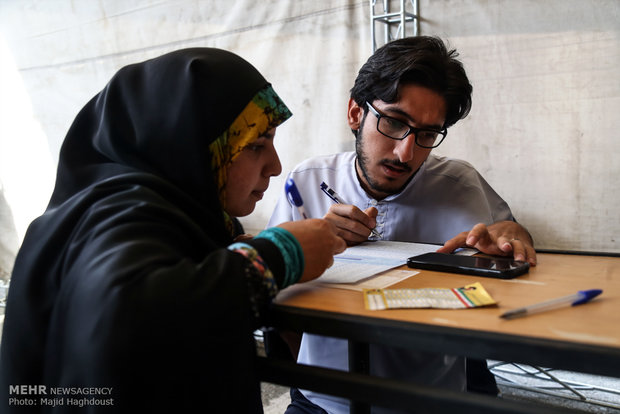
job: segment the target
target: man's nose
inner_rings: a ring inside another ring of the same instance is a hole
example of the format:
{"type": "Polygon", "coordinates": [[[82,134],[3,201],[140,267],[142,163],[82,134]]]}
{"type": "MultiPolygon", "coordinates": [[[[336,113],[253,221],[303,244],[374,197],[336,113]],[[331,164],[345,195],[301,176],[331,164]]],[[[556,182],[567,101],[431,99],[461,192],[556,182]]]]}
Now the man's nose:
{"type": "Polygon", "coordinates": [[[400,141],[396,141],[396,144],[394,148],[394,155],[396,155],[400,161],[404,163],[408,162],[412,160],[416,144],[415,143],[415,135],[412,133],[400,141]]]}

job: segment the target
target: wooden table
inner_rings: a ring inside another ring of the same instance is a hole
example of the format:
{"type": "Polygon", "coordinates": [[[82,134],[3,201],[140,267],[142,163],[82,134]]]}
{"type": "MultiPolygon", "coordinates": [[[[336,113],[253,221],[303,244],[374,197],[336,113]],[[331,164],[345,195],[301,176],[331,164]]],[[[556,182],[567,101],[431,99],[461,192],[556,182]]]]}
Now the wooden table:
{"type": "MultiPolygon", "coordinates": [[[[364,367],[368,342],[477,358],[516,362],[620,378],[620,257],[546,253],[538,255],[538,265],[527,274],[511,280],[504,280],[427,271],[423,271],[389,288],[459,287],[479,281],[497,302],[497,306],[462,310],[412,309],[369,311],[365,309],[361,292],[323,287],[309,284],[293,286],[281,292],[276,299],[270,321],[272,326],[349,339],[350,344],[351,369],[356,372],[347,373],[265,359],[259,362],[263,380],[344,396],[364,405],[373,402],[396,407],[415,407],[435,412],[536,412],[537,408],[470,393],[457,393],[367,376],[364,367]],[[586,289],[603,289],[603,294],[588,304],[573,308],[569,307],[512,320],[498,318],[506,310],[570,294],[586,289]]],[[[543,412],[552,412],[546,407],[543,412]]]]}

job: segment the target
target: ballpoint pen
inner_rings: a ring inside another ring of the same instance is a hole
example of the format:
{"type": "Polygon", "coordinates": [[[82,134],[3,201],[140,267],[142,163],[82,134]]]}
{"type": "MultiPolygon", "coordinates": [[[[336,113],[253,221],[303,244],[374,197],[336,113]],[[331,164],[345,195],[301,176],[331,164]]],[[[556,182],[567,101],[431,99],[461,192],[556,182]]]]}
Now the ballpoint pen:
{"type": "Polygon", "coordinates": [[[598,289],[590,289],[592,290],[579,291],[575,294],[562,297],[527,306],[510,310],[500,315],[501,318],[510,319],[526,316],[532,314],[567,306],[576,306],[587,302],[602,293],[602,290],[598,289]]]}
{"type": "Polygon", "coordinates": [[[300,214],[304,219],[308,218],[305,211],[302,198],[299,192],[293,179],[289,177],[285,184],[285,190],[287,197],[289,201],[292,205],[296,206],[300,214]]]}
{"type": "MultiPolygon", "coordinates": [[[[351,204],[346,202],[328,185],[324,182],[321,182],[320,187],[323,192],[331,199],[336,203],[339,204],[351,204]]],[[[375,237],[380,238],[380,236],[376,230],[372,228],[371,232],[371,236],[375,237]]]]}

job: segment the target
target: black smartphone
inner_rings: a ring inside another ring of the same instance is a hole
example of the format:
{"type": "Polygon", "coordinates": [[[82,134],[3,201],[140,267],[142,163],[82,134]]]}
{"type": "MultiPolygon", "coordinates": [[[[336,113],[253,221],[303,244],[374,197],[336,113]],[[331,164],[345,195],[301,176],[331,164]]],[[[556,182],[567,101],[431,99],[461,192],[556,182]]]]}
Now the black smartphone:
{"type": "Polygon", "coordinates": [[[440,253],[427,253],[420,255],[408,258],[407,265],[412,268],[423,269],[488,277],[506,279],[514,278],[529,271],[529,263],[522,261],[516,261],[511,258],[499,257],[486,257],[468,256],[440,253]]]}

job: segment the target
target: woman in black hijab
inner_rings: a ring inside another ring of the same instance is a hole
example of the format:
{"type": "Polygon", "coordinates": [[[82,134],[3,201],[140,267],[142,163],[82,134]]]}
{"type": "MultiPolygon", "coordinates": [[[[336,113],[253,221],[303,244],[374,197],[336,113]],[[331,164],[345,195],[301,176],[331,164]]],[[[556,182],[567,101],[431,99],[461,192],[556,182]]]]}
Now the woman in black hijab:
{"type": "Polygon", "coordinates": [[[69,131],[61,149],[55,189],[46,212],[31,224],[15,263],[8,299],[0,357],[2,405],[12,412],[52,411],[50,399],[63,397],[53,412],[216,412],[262,412],[259,384],[254,370],[255,350],[252,333],[259,326],[265,309],[278,290],[296,282],[316,278],[346,246],[325,220],[306,220],[266,230],[253,239],[234,240],[243,231],[235,217],[249,214],[268,186],[270,177],[282,171],[273,143],[275,128],[291,114],[256,68],[234,54],[219,49],[199,48],[178,51],[119,70],[106,87],[81,110],[69,131]],[[21,386],[38,387],[35,395],[23,395],[21,386]],[[35,397],[36,406],[24,405],[25,397],[35,397]]]}

